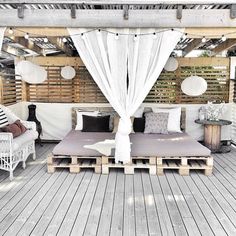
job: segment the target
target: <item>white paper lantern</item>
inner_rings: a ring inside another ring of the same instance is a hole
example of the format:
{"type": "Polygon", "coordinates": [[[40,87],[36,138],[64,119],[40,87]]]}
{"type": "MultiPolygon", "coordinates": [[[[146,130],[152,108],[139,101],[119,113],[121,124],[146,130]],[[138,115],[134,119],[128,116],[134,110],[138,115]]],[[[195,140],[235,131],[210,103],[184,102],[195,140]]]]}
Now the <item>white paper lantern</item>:
{"type": "Polygon", "coordinates": [[[197,76],[192,76],[188,77],[183,81],[181,85],[181,89],[183,93],[189,96],[199,96],[206,92],[207,88],[207,83],[205,79],[201,77],[197,76]]]}
{"type": "Polygon", "coordinates": [[[74,68],[70,66],[66,66],[62,68],[61,71],[61,75],[64,79],[68,79],[69,80],[74,78],[76,74],[76,72],[74,68]]]}
{"type": "Polygon", "coordinates": [[[164,67],[165,70],[168,71],[175,71],[178,67],[178,62],[176,58],[172,57],[170,57],[167,61],[164,67]]]}
{"type": "Polygon", "coordinates": [[[35,65],[29,61],[24,61],[26,60],[22,61],[21,61],[18,63],[17,64],[15,69],[17,74],[24,75],[22,74],[26,75],[24,74],[30,74],[32,71],[32,67],[35,65]]]}
{"type": "Polygon", "coordinates": [[[15,71],[16,69],[16,74],[18,74],[20,75],[22,80],[26,81],[28,83],[32,84],[36,84],[43,83],[47,78],[47,71],[42,67],[31,62],[27,61],[20,61],[16,66],[15,71]]]}

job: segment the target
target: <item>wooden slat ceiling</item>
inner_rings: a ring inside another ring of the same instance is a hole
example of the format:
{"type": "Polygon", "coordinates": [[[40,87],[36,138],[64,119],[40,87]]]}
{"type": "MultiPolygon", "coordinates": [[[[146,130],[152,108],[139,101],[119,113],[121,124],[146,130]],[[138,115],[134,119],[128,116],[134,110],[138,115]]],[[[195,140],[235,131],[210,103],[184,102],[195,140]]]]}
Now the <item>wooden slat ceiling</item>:
{"type": "MultiPolygon", "coordinates": [[[[11,38],[5,37],[3,44],[3,52],[0,56],[0,63],[4,63],[5,60],[17,56],[26,56],[39,55],[39,53],[29,49],[25,47],[18,43],[15,43],[11,38]]],[[[57,46],[49,41],[45,43],[43,37],[36,37],[36,36],[29,39],[42,50],[42,54],[46,55],[65,54],[57,46]]],[[[72,4],[24,4],[24,7],[28,9],[70,9],[72,4]]],[[[104,5],[92,4],[74,4],[76,7],[76,9],[111,9],[118,10],[123,9],[123,5],[118,5],[114,4],[110,5],[108,4],[104,5]]],[[[177,9],[179,5],[129,5],[129,9],[136,9],[140,10],[145,9],[177,9]]],[[[231,5],[222,4],[224,5],[183,5],[183,9],[229,9],[231,5]]],[[[213,49],[222,43],[222,39],[209,39],[205,43],[201,44],[194,49],[208,50],[212,50],[213,49]]],[[[187,38],[188,39],[181,40],[176,47],[176,50],[183,50],[195,39],[187,38]]],[[[0,9],[17,9],[19,4],[0,3],[0,9]]],[[[76,50],[70,37],[67,38],[66,46],[70,48],[73,52],[73,56],[77,55],[76,50]]]]}

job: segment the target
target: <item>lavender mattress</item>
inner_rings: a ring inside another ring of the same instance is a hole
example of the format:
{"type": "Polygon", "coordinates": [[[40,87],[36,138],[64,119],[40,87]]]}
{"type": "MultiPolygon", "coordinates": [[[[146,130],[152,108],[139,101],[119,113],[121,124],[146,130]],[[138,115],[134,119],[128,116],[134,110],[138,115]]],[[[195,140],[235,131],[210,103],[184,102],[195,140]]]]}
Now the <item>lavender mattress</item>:
{"type": "MultiPolygon", "coordinates": [[[[136,133],[130,135],[131,143],[132,143],[131,150],[131,155],[134,156],[210,156],[210,150],[202,145],[185,133],[178,133],[165,135],[161,134],[150,134],[136,133]]],[[[84,145],[90,145],[102,141],[106,139],[114,139],[115,135],[112,133],[83,132],[74,130],[71,130],[66,136],[53,150],[53,155],[66,155],[89,156],[101,156],[102,154],[95,150],[84,148],[84,145]]],[[[112,152],[112,157],[114,154],[114,149],[112,152]]]]}

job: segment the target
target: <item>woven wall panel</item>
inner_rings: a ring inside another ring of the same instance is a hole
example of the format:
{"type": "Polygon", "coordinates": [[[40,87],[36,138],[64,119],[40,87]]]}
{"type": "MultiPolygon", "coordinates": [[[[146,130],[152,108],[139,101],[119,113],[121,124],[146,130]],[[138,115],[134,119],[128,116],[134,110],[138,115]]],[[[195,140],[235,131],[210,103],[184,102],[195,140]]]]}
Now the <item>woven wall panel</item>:
{"type": "MultiPolygon", "coordinates": [[[[146,98],[144,102],[157,103],[192,103],[196,104],[207,103],[207,101],[224,102],[228,102],[229,100],[230,83],[229,76],[229,64],[227,58],[220,59],[204,58],[201,59],[197,58],[181,58],[180,62],[181,64],[175,72],[169,72],[163,71],[146,98]],[[196,75],[201,76],[206,79],[208,86],[206,93],[201,96],[196,97],[192,97],[184,95],[181,90],[181,82],[187,77],[196,73],[196,75]]],[[[94,81],[89,73],[84,66],[73,67],[76,69],[76,77],[72,80],[66,80],[60,77],[61,66],[47,66],[44,67],[48,72],[48,80],[39,85],[29,85],[28,90],[28,97],[29,101],[36,102],[80,103],[102,103],[107,101],[94,81]]]]}

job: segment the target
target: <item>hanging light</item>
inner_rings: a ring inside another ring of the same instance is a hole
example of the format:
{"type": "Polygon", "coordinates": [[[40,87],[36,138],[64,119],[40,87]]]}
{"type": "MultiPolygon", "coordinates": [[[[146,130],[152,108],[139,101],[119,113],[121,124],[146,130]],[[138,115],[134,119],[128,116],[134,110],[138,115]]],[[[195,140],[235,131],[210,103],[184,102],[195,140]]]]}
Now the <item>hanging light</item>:
{"type": "Polygon", "coordinates": [[[26,33],[24,36],[25,39],[29,39],[29,33],[26,33]]]}
{"type": "Polygon", "coordinates": [[[63,36],[62,40],[65,44],[67,41],[68,40],[64,37],[63,36]]]}
{"type": "Polygon", "coordinates": [[[48,43],[48,38],[46,37],[43,39],[44,43],[48,43]]]}
{"type": "Polygon", "coordinates": [[[175,71],[178,67],[178,62],[176,58],[172,57],[170,57],[167,61],[164,67],[165,70],[168,71],[175,71]]]}
{"type": "Polygon", "coordinates": [[[185,40],[187,37],[187,33],[185,33],[184,35],[183,33],[182,40],[185,40]]]}
{"type": "Polygon", "coordinates": [[[227,40],[225,39],[227,39],[225,35],[224,36],[223,34],[221,39],[223,42],[227,40]]]}
{"type": "Polygon", "coordinates": [[[81,37],[84,41],[85,37],[83,33],[82,34],[81,32],[81,37]]]}
{"type": "Polygon", "coordinates": [[[206,92],[207,88],[207,83],[205,79],[201,77],[194,75],[191,76],[186,78],[181,84],[181,89],[183,93],[189,96],[199,96],[206,92]]]}
{"type": "Polygon", "coordinates": [[[116,33],[115,38],[117,41],[119,39],[119,35],[120,34],[116,33]]]}
{"type": "Polygon", "coordinates": [[[156,39],[157,37],[157,35],[155,31],[153,34],[153,39],[156,39]]]}
{"type": "Polygon", "coordinates": [[[134,41],[137,41],[138,38],[136,33],[134,36],[134,41]]]}
{"type": "Polygon", "coordinates": [[[61,71],[61,76],[65,79],[69,80],[74,78],[76,74],[76,72],[74,68],[70,66],[66,66],[62,68],[61,71]]]}
{"type": "Polygon", "coordinates": [[[14,32],[12,28],[10,27],[8,31],[9,34],[13,34],[14,32]]]}
{"type": "Polygon", "coordinates": [[[206,41],[205,35],[204,37],[203,35],[202,42],[203,43],[207,42],[206,41]]]}

